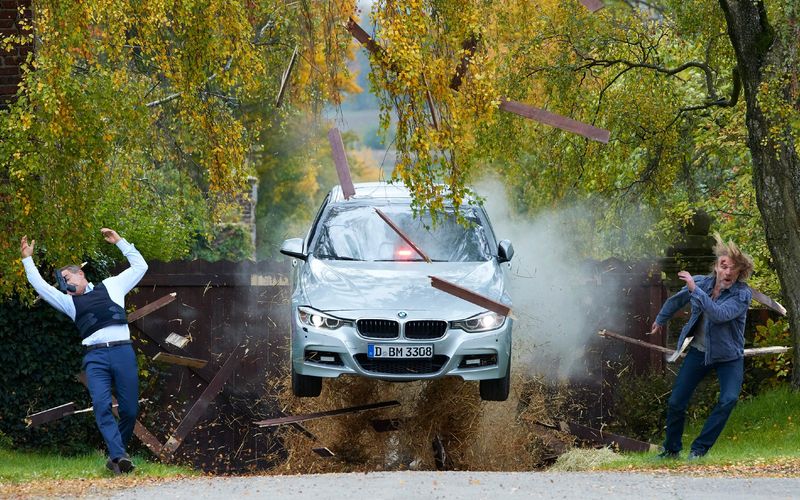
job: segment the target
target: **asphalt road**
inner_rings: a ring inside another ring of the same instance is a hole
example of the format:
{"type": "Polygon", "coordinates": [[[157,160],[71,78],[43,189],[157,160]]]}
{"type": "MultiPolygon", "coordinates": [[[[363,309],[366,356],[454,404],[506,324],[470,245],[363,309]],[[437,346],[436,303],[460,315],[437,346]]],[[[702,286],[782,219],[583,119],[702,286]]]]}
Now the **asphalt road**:
{"type": "Polygon", "coordinates": [[[420,499],[497,500],[509,498],[584,499],[701,499],[705,500],[760,499],[800,499],[800,478],[780,478],[702,477],[663,473],[659,474],[611,472],[541,472],[519,473],[497,472],[414,472],[410,471],[313,475],[229,477],[187,479],[128,489],[97,492],[88,498],[136,499],[149,500],[162,498],[196,500],[225,498],[230,499],[250,498],[323,500],[327,499],[362,500],[420,499]]]}

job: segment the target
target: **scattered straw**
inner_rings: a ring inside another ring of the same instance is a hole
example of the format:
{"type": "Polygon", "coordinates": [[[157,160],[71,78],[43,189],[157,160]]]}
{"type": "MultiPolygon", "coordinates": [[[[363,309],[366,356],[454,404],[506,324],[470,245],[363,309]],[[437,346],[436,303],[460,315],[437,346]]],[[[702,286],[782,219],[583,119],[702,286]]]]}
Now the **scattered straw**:
{"type": "Polygon", "coordinates": [[[598,449],[572,449],[560,456],[550,470],[557,471],[582,471],[593,470],[605,464],[617,461],[624,459],[608,447],[598,449]]]}

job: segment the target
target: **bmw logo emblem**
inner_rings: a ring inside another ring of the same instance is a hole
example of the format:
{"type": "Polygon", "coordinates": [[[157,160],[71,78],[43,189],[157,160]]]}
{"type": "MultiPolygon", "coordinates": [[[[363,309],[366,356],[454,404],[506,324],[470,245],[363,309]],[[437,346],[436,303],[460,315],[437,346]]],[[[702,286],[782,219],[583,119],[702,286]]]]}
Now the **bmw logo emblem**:
{"type": "Polygon", "coordinates": [[[407,317],[407,313],[405,311],[401,311],[397,313],[397,316],[402,319],[406,318],[407,317]]]}

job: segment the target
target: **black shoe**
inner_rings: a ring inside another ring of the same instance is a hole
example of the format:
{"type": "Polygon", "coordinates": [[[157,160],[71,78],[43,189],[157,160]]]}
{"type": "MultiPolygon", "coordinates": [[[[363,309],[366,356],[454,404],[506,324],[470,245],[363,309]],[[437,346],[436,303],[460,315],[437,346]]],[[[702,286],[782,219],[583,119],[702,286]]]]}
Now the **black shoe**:
{"type": "Polygon", "coordinates": [[[135,466],[127,454],[121,457],[116,461],[119,469],[121,473],[125,473],[126,474],[132,472],[135,468],[135,466]]]}
{"type": "Polygon", "coordinates": [[[106,463],[106,468],[110,471],[115,475],[120,475],[121,473],[118,463],[113,460],[109,458],[106,463]]]}
{"type": "Polygon", "coordinates": [[[657,459],[662,460],[675,460],[679,459],[679,452],[668,450],[663,450],[662,452],[657,455],[656,456],[657,459]]]}
{"type": "Polygon", "coordinates": [[[688,454],[687,459],[689,461],[695,461],[700,459],[706,455],[704,454],[706,453],[693,450],[688,454]]]}

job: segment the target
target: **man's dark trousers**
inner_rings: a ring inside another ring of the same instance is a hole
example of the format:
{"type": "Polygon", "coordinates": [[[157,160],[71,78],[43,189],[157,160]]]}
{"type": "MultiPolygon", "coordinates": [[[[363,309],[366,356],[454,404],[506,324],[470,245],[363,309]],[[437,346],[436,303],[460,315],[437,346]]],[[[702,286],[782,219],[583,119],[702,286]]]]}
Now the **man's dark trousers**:
{"type": "Polygon", "coordinates": [[[715,369],[719,381],[720,393],[718,402],[707,419],[700,434],[691,445],[691,450],[700,455],[704,455],[717,440],[738,400],[743,381],[744,362],[742,358],[731,361],[704,365],[705,353],[690,347],[677,376],[668,402],[666,438],[664,444],[664,450],[676,452],[682,450],[682,437],[688,405],[692,395],[697,386],[708,373],[715,369]]]}
{"type": "Polygon", "coordinates": [[[138,370],[135,353],[131,344],[126,344],[91,350],[84,355],[83,366],[87,376],[87,384],[92,400],[97,425],[105,441],[110,459],[116,459],[125,455],[127,446],[132,436],[138,410],[138,370]],[[112,413],[112,385],[115,389],[118,404],[119,424],[112,413]]]}

